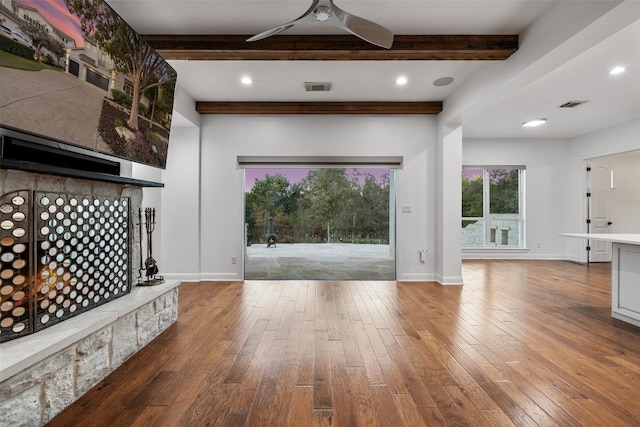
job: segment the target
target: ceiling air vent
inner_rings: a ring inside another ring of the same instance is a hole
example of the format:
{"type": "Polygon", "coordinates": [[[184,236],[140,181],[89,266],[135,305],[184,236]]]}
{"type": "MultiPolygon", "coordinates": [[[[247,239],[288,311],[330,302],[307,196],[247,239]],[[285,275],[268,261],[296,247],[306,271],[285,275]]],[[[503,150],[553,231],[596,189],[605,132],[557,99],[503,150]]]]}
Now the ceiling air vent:
{"type": "Polygon", "coordinates": [[[331,82],[305,82],[305,88],[307,92],[327,92],[331,90],[331,82]]]}
{"type": "Polygon", "coordinates": [[[569,101],[559,106],[559,108],[574,108],[578,106],[587,102],[589,101],[569,101]]]}

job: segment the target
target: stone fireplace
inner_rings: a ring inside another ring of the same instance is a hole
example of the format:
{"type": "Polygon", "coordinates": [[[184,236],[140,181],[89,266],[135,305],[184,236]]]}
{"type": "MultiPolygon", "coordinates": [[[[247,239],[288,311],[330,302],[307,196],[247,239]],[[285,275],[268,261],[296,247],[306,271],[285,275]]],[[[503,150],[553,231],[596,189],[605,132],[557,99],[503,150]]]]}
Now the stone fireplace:
{"type": "Polygon", "coordinates": [[[0,324],[0,343],[39,331],[129,293],[131,289],[131,264],[129,255],[130,197],[87,194],[70,194],[63,192],[16,190],[0,196],[0,310],[2,317],[0,324]]]}
{"type": "Polygon", "coordinates": [[[135,287],[137,267],[132,261],[139,259],[140,234],[133,213],[141,207],[144,182],[128,179],[112,182],[61,176],[9,169],[0,169],[0,195],[6,195],[0,202],[0,315],[0,425],[43,425],[87,391],[177,320],[177,282],[170,282],[154,287],[135,287]]]}

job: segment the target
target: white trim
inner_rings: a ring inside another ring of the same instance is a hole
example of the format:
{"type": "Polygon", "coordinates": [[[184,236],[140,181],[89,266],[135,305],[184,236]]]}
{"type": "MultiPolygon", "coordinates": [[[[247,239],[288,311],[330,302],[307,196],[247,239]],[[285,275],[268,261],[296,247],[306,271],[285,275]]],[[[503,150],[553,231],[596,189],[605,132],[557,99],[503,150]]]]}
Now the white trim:
{"type": "Polygon", "coordinates": [[[175,280],[183,282],[197,282],[201,280],[199,273],[168,273],[164,274],[159,274],[168,280],[175,280]]]}
{"type": "Polygon", "coordinates": [[[463,285],[463,277],[461,276],[446,276],[438,275],[438,277],[437,282],[444,286],[459,285],[463,285]]]}
{"type": "Polygon", "coordinates": [[[200,281],[241,281],[243,280],[240,273],[200,273],[200,281]]]}
{"type": "Polygon", "coordinates": [[[463,260],[494,259],[525,260],[573,260],[573,258],[566,254],[556,254],[552,253],[548,254],[532,254],[527,251],[493,251],[483,250],[485,251],[463,252],[462,256],[463,260]]]}
{"type": "Polygon", "coordinates": [[[436,279],[436,275],[432,273],[406,273],[398,276],[396,280],[398,282],[433,282],[437,281],[436,279]]]}
{"type": "Polygon", "coordinates": [[[388,167],[397,167],[403,164],[403,156],[237,156],[237,161],[238,167],[244,168],[249,167],[288,167],[325,166],[345,166],[360,167],[365,166],[388,167]]]}

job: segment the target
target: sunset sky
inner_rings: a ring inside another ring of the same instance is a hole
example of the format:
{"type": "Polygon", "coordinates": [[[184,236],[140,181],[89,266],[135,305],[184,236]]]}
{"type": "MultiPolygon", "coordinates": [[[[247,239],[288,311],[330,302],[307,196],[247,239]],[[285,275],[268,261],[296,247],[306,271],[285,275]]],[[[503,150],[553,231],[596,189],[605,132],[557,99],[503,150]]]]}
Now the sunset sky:
{"type": "Polygon", "coordinates": [[[80,26],[79,19],[71,14],[66,7],[64,0],[17,0],[17,2],[26,6],[32,7],[39,11],[50,23],[62,31],[71,36],[75,39],[77,47],[83,47],[83,35],[80,26]]]}

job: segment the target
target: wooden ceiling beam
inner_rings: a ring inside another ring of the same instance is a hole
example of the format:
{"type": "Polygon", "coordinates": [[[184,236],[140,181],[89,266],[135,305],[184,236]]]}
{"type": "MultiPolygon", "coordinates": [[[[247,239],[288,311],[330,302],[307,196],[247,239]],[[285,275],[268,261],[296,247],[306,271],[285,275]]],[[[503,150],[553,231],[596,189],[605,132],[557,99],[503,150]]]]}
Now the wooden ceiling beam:
{"type": "Polygon", "coordinates": [[[147,35],[143,37],[166,59],[171,60],[338,60],[477,60],[491,61],[508,59],[518,48],[518,35],[396,35],[391,49],[380,48],[350,35],[279,35],[254,42],[246,42],[247,35],[147,35]]]}
{"type": "Polygon", "coordinates": [[[301,115],[305,114],[330,115],[364,114],[369,115],[412,115],[416,114],[431,115],[440,113],[442,109],[442,102],[196,102],[196,111],[202,114],[237,115],[239,114],[246,115],[254,114],[267,115],[301,115]]]}

